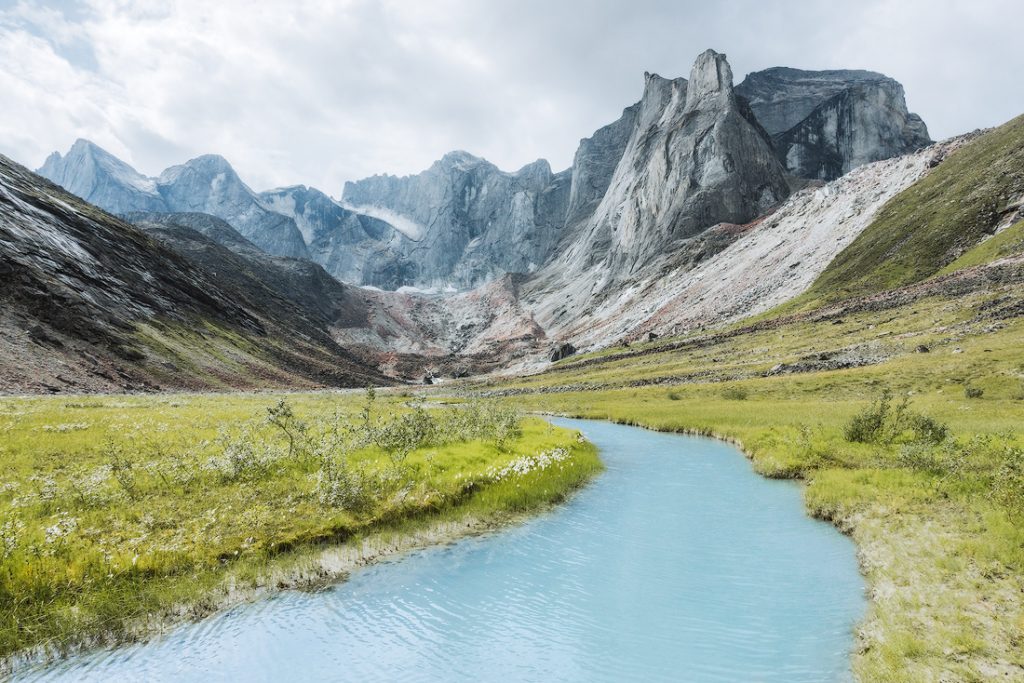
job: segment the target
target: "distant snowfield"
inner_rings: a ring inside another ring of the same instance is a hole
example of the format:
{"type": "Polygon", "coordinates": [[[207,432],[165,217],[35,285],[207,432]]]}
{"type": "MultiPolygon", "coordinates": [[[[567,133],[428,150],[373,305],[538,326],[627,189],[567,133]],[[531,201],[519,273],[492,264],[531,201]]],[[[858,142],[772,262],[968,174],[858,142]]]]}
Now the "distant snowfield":
{"type": "Polygon", "coordinates": [[[385,208],[371,205],[352,205],[345,202],[339,202],[342,207],[348,210],[370,216],[388,223],[411,240],[420,241],[425,233],[425,227],[407,217],[385,208]]]}

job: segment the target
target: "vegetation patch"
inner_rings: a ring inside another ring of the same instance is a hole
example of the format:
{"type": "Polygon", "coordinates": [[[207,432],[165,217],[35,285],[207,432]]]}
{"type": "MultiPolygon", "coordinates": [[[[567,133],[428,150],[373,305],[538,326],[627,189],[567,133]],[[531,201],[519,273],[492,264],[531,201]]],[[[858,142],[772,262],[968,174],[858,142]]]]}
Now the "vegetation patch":
{"type": "Polygon", "coordinates": [[[112,643],[145,631],[145,625],[207,612],[226,591],[267,584],[270,568],[313,549],[415,524],[471,517],[496,521],[559,501],[601,469],[595,449],[578,434],[535,418],[524,419],[510,406],[478,401],[429,408],[413,397],[379,397],[371,390],[365,394],[256,395],[10,399],[0,400],[0,454],[5,464],[0,484],[0,658],[34,647],[53,656],[81,643],[112,643]]]}

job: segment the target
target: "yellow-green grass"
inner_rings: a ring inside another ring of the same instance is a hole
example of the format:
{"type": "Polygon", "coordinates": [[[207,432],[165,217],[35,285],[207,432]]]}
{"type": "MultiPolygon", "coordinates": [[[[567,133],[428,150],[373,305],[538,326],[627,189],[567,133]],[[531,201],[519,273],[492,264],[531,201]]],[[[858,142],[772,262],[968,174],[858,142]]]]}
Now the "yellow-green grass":
{"type": "MultiPolygon", "coordinates": [[[[601,469],[595,449],[574,433],[535,418],[523,419],[520,432],[499,443],[489,438],[439,442],[396,455],[373,443],[361,443],[340,456],[330,448],[329,428],[338,423],[346,434],[364,424],[366,399],[359,393],[77,397],[0,399],[0,524],[5,545],[0,550],[0,659],[31,649],[55,654],[88,642],[118,642],[172,619],[206,613],[225,595],[288,575],[288,562],[307,559],[311,551],[383,532],[402,532],[463,518],[489,524],[560,501],[601,469]],[[360,505],[342,505],[323,497],[323,459],[340,457],[366,485],[360,505]],[[267,408],[285,397],[297,420],[305,421],[316,452],[291,450],[286,433],[269,422],[267,408]],[[563,460],[520,476],[500,478],[494,473],[515,459],[565,448],[563,460]],[[244,465],[246,443],[256,444],[256,466],[233,466],[229,451],[244,465]]],[[[407,397],[392,395],[373,404],[370,420],[379,428],[412,411],[407,397]]],[[[432,416],[457,408],[433,408],[432,416]]]]}
{"type": "Polygon", "coordinates": [[[983,239],[1024,193],[1024,116],[1020,116],[978,137],[952,153],[925,177],[886,203],[868,227],[830,263],[806,293],[790,302],[786,310],[806,309],[822,303],[882,291],[917,282],[933,275],[983,239]]]}
{"type": "Polygon", "coordinates": [[[859,627],[853,667],[861,681],[1024,680],[1024,479],[1016,479],[1016,500],[1004,495],[1024,466],[1024,320],[990,314],[1021,299],[1019,287],[1003,286],[953,299],[936,296],[900,308],[847,315],[840,321],[800,322],[732,337],[705,337],[701,344],[630,357],[605,356],[599,362],[488,386],[524,409],[615,421],[659,430],[696,432],[736,441],[750,457],[754,468],[765,476],[805,478],[805,500],[810,513],[829,520],[854,537],[871,593],[870,611],[859,627]],[[850,442],[844,428],[887,388],[910,401],[910,409],[947,425],[951,436],[943,444],[913,443],[913,430],[881,443],[850,442]],[[873,358],[870,365],[845,369],[766,374],[774,365],[804,363],[843,348],[873,358]],[[631,386],[634,381],[672,381],[669,385],[631,386]],[[983,390],[980,397],[968,398],[967,387],[983,390]],[[565,391],[566,386],[594,389],[565,391]]]}
{"type": "MultiPolygon", "coordinates": [[[[1024,301],[1024,290],[1011,284],[952,299],[934,296],[897,309],[851,313],[839,319],[816,322],[803,321],[735,336],[696,335],[683,348],[672,348],[677,340],[668,340],[643,355],[615,354],[594,358],[590,364],[561,366],[559,370],[503,381],[499,388],[532,391],[575,385],[602,388],[655,381],[672,383],[717,382],[764,375],[777,365],[827,364],[820,355],[867,362],[853,386],[862,397],[881,382],[912,388],[925,380],[930,388],[959,391],[958,385],[970,382],[980,384],[992,395],[1010,396],[1020,394],[1022,373],[1016,363],[1024,363],[1024,321],[1019,318],[994,319],[989,316],[994,307],[1024,301]],[[915,353],[923,345],[930,353],[915,353]],[[885,361],[900,359],[895,367],[885,361]],[[933,373],[927,368],[941,368],[933,373]]],[[[808,383],[832,382],[830,373],[815,373],[812,380],[794,378],[792,387],[784,380],[770,385],[798,389],[808,383]]]]}
{"type": "Polygon", "coordinates": [[[965,253],[940,271],[940,275],[952,273],[965,268],[985,264],[999,259],[1024,253],[1024,220],[1008,227],[994,236],[983,241],[965,253]]]}

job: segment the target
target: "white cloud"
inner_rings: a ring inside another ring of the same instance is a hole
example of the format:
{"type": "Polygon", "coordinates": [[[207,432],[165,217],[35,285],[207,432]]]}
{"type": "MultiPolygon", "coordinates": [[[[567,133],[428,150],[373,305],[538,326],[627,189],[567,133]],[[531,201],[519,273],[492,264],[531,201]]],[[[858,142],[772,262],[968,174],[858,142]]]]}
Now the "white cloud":
{"type": "Polygon", "coordinates": [[[149,174],[202,153],[222,153],[256,189],[305,182],[338,196],[344,181],[379,172],[402,174],[419,171],[451,149],[466,149],[510,170],[543,156],[557,169],[568,166],[579,138],[612,120],[641,94],[643,70],[686,76],[693,57],[707,46],[727,52],[737,74],[778,64],[810,68],[873,68],[903,81],[910,101],[937,137],[1000,122],[1024,111],[1024,94],[1011,79],[1024,65],[1015,34],[1024,14],[1016,0],[977,0],[973,3],[906,1],[763,3],[752,0],[713,3],[660,0],[551,2],[547,0],[298,0],[288,3],[253,3],[240,0],[94,0],[64,3],[21,0],[0,13],[0,151],[34,167],[53,149],[66,150],[77,136],[90,138],[149,174]]]}

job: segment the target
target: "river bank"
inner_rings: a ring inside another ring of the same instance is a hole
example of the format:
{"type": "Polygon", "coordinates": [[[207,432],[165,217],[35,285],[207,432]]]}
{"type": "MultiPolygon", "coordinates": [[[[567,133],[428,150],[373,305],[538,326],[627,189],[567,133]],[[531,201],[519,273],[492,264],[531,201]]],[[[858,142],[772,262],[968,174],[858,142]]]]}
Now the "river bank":
{"type": "Polygon", "coordinates": [[[487,407],[462,406],[428,414],[396,395],[368,402],[359,396],[326,394],[289,395],[285,404],[265,395],[78,398],[0,400],[0,428],[8,471],[0,486],[0,505],[4,505],[3,554],[0,564],[0,641],[5,669],[33,660],[59,657],[79,649],[133,641],[281,588],[315,586],[384,556],[494,528],[562,501],[602,469],[595,450],[574,433],[487,407]],[[367,410],[373,438],[366,442],[367,410]]]}
{"type": "MultiPolygon", "coordinates": [[[[517,399],[518,406],[539,412],[608,421],[664,432],[714,437],[734,445],[746,455],[756,472],[770,478],[803,480],[807,514],[831,523],[855,541],[860,568],[869,586],[869,610],[859,625],[852,659],[854,674],[862,681],[993,680],[1024,680],[1024,530],[991,493],[991,459],[1005,448],[1013,449],[1014,435],[990,427],[986,436],[973,435],[960,415],[957,445],[968,453],[959,475],[912,466],[903,449],[845,442],[841,428],[864,403],[830,400],[825,411],[815,411],[809,402],[758,397],[756,385],[746,384],[741,401],[708,394],[706,386],[690,388],[688,393],[634,390],[551,395],[541,394],[517,399]]],[[[938,403],[922,399],[923,404],[935,410],[938,403]]],[[[991,410],[986,419],[999,418],[999,410],[991,410]]]]}

